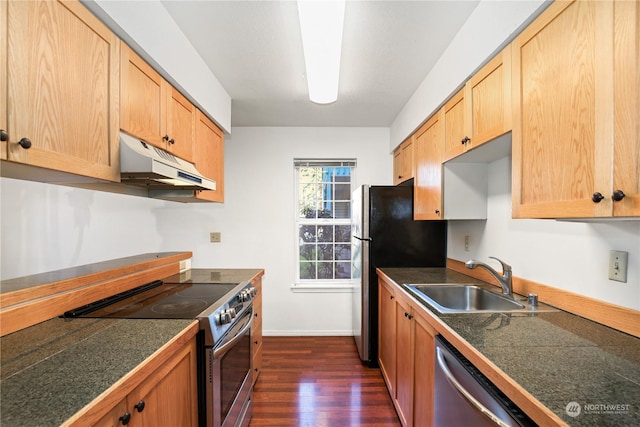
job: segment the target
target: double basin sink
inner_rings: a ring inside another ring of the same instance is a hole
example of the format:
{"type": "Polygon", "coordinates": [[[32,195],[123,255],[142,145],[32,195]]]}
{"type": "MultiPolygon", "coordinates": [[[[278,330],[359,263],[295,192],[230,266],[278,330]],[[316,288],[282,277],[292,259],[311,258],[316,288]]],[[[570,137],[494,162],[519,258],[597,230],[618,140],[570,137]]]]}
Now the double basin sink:
{"type": "Polygon", "coordinates": [[[540,311],[538,307],[530,306],[526,301],[519,301],[515,298],[511,298],[505,295],[485,289],[479,286],[471,284],[404,284],[405,288],[409,290],[416,297],[434,308],[441,313],[464,313],[489,312],[540,311]]]}

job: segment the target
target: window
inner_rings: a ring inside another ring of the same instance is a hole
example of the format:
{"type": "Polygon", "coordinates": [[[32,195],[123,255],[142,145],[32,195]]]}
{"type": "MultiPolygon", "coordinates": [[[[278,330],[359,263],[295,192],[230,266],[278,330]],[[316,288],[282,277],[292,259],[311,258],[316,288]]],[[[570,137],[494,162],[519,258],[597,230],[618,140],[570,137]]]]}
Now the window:
{"type": "Polygon", "coordinates": [[[356,160],[304,160],[294,159],[296,189],[296,224],[298,244],[296,283],[301,284],[336,284],[350,282],[352,278],[351,263],[351,200],[352,184],[356,160]]]}

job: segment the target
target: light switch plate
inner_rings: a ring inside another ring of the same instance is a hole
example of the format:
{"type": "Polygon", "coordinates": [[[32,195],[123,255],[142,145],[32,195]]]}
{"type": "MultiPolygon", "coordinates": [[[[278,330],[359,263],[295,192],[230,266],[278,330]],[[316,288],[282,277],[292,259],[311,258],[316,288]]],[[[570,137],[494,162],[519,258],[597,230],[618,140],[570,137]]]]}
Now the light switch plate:
{"type": "Polygon", "coordinates": [[[620,251],[614,251],[610,251],[609,264],[609,279],[617,281],[627,283],[627,272],[628,256],[628,252],[620,251]]]}

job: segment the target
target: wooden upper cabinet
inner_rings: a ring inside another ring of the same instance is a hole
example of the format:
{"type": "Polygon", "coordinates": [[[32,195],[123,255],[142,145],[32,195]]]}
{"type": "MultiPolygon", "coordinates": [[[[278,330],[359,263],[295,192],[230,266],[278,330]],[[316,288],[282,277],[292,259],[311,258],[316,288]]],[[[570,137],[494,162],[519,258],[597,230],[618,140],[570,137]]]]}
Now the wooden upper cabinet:
{"type": "Polygon", "coordinates": [[[3,142],[2,157],[10,161],[112,181],[119,181],[118,123],[120,43],[116,36],[81,4],[75,1],[3,1],[0,7],[3,52],[1,65],[2,107],[0,114],[0,127],[7,132],[8,142],[3,142]]]}
{"type": "Polygon", "coordinates": [[[511,130],[511,51],[509,45],[498,54],[468,80],[464,87],[444,105],[445,120],[445,151],[444,160],[448,160],[485,143],[511,130]]]}
{"type": "Polygon", "coordinates": [[[418,220],[431,219],[443,219],[442,184],[442,162],[444,151],[444,133],[443,129],[444,115],[444,110],[441,109],[416,132],[414,145],[415,165],[414,198],[414,219],[418,220]]]}
{"type": "Polygon", "coordinates": [[[511,69],[511,47],[507,46],[481,69],[469,79],[465,86],[465,98],[471,101],[465,104],[467,110],[465,116],[469,122],[467,126],[470,130],[470,140],[465,145],[465,149],[469,150],[508,132],[512,130],[511,69]]]}
{"type": "Polygon", "coordinates": [[[7,122],[7,44],[7,2],[3,0],[0,4],[0,34],[4,35],[0,39],[0,160],[7,160],[8,129],[7,122]]]}
{"type": "Polygon", "coordinates": [[[465,116],[466,109],[465,104],[465,90],[462,89],[446,102],[443,108],[444,122],[445,150],[445,160],[457,156],[465,151],[465,143],[470,137],[470,132],[467,127],[465,116]]]}
{"type": "Polygon", "coordinates": [[[414,150],[413,137],[408,137],[394,152],[394,172],[393,170],[394,176],[393,182],[395,186],[414,177],[414,150]]]}
{"type": "Polygon", "coordinates": [[[124,131],[153,145],[166,150],[179,157],[190,162],[194,162],[195,113],[197,109],[144,60],[123,42],[121,50],[121,117],[120,128],[124,131]]]}
{"type": "Polygon", "coordinates": [[[196,108],[181,94],[174,88],[170,86],[167,111],[167,134],[169,137],[166,148],[175,155],[190,162],[194,162],[194,145],[196,118],[196,108]]]}
{"type": "Polygon", "coordinates": [[[199,172],[211,179],[216,181],[216,190],[196,191],[196,198],[206,201],[219,202],[224,202],[224,133],[207,117],[200,110],[196,111],[195,165],[199,172]]]}
{"type": "Polygon", "coordinates": [[[554,218],[632,216],[640,216],[638,115],[639,107],[639,2],[616,1],[611,2],[575,1],[553,3],[512,44],[513,66],[513,216],[517,218],[554,218]]]}

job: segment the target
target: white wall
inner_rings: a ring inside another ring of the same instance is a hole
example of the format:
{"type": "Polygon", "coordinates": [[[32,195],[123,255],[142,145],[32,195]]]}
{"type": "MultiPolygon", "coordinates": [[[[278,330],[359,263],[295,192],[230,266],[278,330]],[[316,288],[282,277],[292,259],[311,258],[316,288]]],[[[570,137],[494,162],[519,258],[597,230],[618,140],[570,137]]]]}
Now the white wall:
{"type": "Polygon", "coordinates": [[[393,160],[388,152],[388,128],[236,128],[225,144],[225,204],[185,204],[0,178],[0,221],[2,241],[0,277],[6,279],[147,252],[184,250],[193,252],[192,267],[245,268],[264,268],[264,334],[314,334],[351,335],[351,293],[292,293],[290,289],[295,277],[295,251],[293,157],[357,158],[356,184],[391,184],[393,160]],[[209,243],[209,231],[221,231],[222,243],[209,243]]]}
{"type": "Polygon", "coordinates": [[[495,256],[513,266],[513,275],[555,287],[640,311],[640,220],[585,222],[572,222],[548,220],[511,219],[511,157],[506,157],[490,164],[489,172],[487,221],[449,221],[448,257],[462,261],[473,258],[481,260],[499,269],[497,261],[487,259],[488,256],[495,256]],[[610,249],[629,252],[629,263],[627,283],[608,280],[608,262],[610,249]],[[464,239],[466,235],[470,236],[470,252],[464,251],[464,239]]]}

